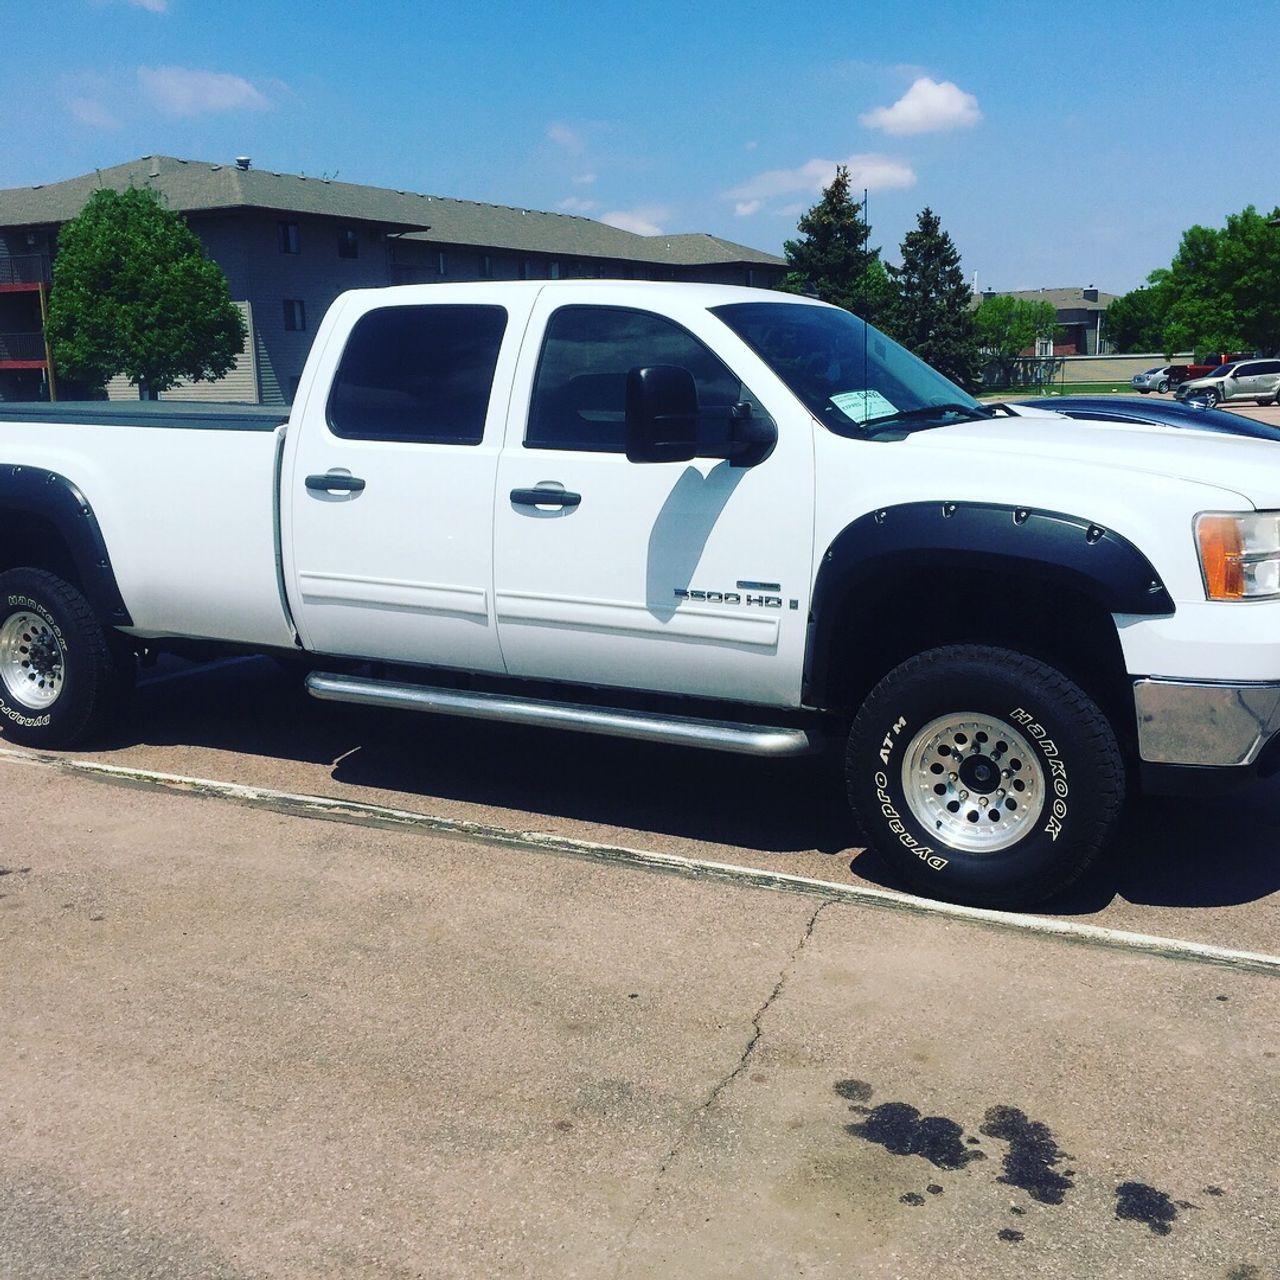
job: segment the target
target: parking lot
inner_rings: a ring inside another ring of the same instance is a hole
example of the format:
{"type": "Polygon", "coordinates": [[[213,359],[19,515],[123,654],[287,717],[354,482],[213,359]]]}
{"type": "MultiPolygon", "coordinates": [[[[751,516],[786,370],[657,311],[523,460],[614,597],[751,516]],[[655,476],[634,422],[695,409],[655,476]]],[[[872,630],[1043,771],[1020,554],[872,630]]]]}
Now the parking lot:
{"type": "Polygon", "coordinates": [[[860,849],[830,776],[812,760],[773,763],[315,703],[269,661],[161,666],[145,679],[130,734],[93,755],[0,757],[6,812],[0,847],[5,1029],[0,1276],[959,1275],[1274,1276],[1280,1083],[1277,1054],[1280,785],[1266,785],[1232,800],[1141,802],[1104,869],[1039,919],[1005,921],[916,908],[860,849]]]}

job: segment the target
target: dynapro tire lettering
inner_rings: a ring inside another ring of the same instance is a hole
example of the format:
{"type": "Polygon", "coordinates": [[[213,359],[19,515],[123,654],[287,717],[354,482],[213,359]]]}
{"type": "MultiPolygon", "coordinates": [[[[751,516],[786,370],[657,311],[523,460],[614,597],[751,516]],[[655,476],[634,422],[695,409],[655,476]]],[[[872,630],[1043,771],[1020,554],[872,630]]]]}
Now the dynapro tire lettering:
{"type": "Polygon", "coordinates": [[[948,864],[948,860],[938,855],[933,848],[919,842],[908,832],[890,798],[887,791],[888,779],[884,773],[876,773],[874,777],[877,799],[880,803],[881,814],[886,818],[890,831],[897,836],[900,843],[934,871],[942,871],[948,864]]]}
{"type": "Polygon", "coordinates": [[[51,720],[49,713],[38,717],[30,717],[10,707],[0,700],[0,715],[20,726],[26,728],[37,728],[49,726],[51,720]]]}
{"type": "Polygon", "coordinates": [[[1010,718],[1034,740],[1045,758],[1052,795],[1049,821],[1043,830],[1055,841],[1061,833],[1068,810],[1067,799],[1069,792],[1066,766],[1062,760],[1056,744],[1033,714],[1022,708],[1017,708],[1010,713],[1010,718]]]}

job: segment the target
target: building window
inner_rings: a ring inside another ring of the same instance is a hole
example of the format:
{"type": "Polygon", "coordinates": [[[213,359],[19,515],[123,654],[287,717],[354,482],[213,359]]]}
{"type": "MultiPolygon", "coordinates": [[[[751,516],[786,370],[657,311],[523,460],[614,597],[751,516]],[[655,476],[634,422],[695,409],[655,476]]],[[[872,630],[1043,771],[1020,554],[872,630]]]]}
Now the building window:
{"type": "Polygon", "coordinates": [[[279,252],[287,254],[300,254],[300,240],[299,225],[295,222],[280,221],[278,225],[278,236],[279,252]]]}
{"type": "Polygon", "coordinates": [[[548,272],[548,278],[555,280],[560,278],[561,274],[560,265],[559,261],[553,261],[549,263],[548,272]]]}
{"type": "Polygon", "coordinates": [[[442,276],[446,275],[446,255],[442,250],[438,254],[438,274],[442,276]]]}
{"type": "Polygon", "coordinates": [[[289,400],[291,404],[296,401],[300,383],[300,375],[292,375],[288,378],[289,400]]]}
{"type": "Polygon", "coordinates": [[[755,272],[753,268],[748,267],[746,270],[746,275],[745,282],[747,286],[754,286],[756,282],[755,277],[755,272]]]}
{"type": "Polygon", "coordinates": [[[483,278],[488,279],[493,278],[493,267],[491,254],[482,255],[481,262],[481,273],[483,278]]]}
{"type": "Polygon", "coordinates": [[[358,258],[358,235],[355,228],[345,227],[339,230],[338,237],[338,256],[344,258],[358,258]]]}
{"type": "Polygon", "coordinates": [[[306,331],[305,303],[301,300],[292,299],[286,299],[283,303],[284,325],[285,331],[306,331]]]}

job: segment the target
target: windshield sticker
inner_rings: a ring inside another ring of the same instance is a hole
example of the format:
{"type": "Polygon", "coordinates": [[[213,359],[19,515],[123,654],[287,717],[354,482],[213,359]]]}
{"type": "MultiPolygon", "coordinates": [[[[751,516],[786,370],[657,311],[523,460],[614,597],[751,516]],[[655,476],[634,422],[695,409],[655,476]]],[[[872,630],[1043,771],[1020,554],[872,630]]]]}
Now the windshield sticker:
{"type": "Polygon", "coordinates": [[[897,407],[877,390],[860,390],[837,393],[831,396],[830,401],[848,417],[854,421],[861,423],[873,418],[891,415],[897,412],[897,407]]]}

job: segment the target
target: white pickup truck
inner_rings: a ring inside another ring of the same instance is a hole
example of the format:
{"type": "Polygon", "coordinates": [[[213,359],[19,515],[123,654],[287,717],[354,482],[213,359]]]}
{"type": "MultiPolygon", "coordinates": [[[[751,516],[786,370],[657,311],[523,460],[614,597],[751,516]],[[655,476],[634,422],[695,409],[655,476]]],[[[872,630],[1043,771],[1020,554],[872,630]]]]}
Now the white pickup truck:
{"type": "Polygon", "coordinates": [[[1050,896],[1084,872],[1113,831],[1127,788],[1181,789],[1273,770],[1280,719],[1280,452],[1268,442],[1159,427],[1096,425],[984,406],[849,313],[798,297],[738,288],[613,281],[409,287],[347,293],[327,313],[290,412],[155,404],[0,405],[0,730],[32,747],[63,747],[104,732],[124,704],[138,655],[218,649],[306,655],[314,696],[778,757],[843,743],[848,796],[869,841],[922,893],[989,905],[1024,905],[1050,896]]]}

